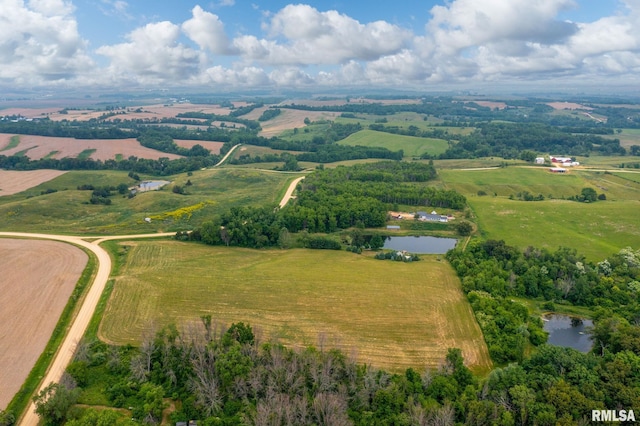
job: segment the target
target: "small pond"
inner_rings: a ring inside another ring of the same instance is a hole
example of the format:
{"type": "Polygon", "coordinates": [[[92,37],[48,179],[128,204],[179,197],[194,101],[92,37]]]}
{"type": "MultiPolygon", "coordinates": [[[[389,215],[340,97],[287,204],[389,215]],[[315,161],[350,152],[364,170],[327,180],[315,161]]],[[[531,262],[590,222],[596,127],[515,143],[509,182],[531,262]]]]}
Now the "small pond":
{"type": "Polygon", "coordinates": [[[165,181],[142,181],[139,185],[139,190],[145,192],[143,191],[157,190],[170,183],[171,182],[165,181]]]}
{"type": "Polygon", "coordinates": [[[457,242],[457,240],[453,238],[445,238],[425,236],[402,236],[400,237],[387,237],[383,248],[401,251],[404,250],[410,253],[421,254],[444,254],[449,250],[454,248],[457,242]]]}
{"type": "Polygon", "coordinates": [[[548,314],[543,317],[544,326],[544,330],[549,332],[548,343],[552,345],[572,348],[585,353],[589,351],[592,347],[592,342],[586,328],[593,325],[592,321],[587,319],[582,319],[559,314],[548,314]]]}

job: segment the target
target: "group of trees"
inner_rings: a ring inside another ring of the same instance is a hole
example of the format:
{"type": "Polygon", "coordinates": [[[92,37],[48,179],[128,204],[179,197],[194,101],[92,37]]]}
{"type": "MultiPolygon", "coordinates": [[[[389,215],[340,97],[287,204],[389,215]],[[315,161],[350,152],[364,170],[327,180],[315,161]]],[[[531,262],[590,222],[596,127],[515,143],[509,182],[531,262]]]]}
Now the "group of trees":
{"type": "MultiPolygon", "coordinates": [[[[542,335],[540,319],[529,317],[527,308],[511,298],[516,297],[533,298],[554,303],[580,305],[596,309],[598,318],[617,318],[618,324],[630,324],[640,319],[640,252],[627,248],[597,264],[589,263],[573,250],[562,248],[554,252],[531,248],[521,251],[500,241],[489,240],[482,242],[471,242],[465,251],[457,249],[447,253],[447,257],[462,280],[462,286],[475,312],[494,360],[503,363],[523,360],[527,340],[535,346],[546,341],[542,335]]],[[[634,337],[617,346],[640,354],[640,339],[634,337]]],[[[599,338],[597,332],[594,336],[597,345],[609,346],[611,338],[599,338]]],[[[625,328],[625,336],[640,335],[640,327],[625,328]]],[[[598,323],[595,330],[601,329],[603,323],[598,323]]],[[[609,329],[616,328],[610,324],[609,329]]]]}
{"type": "Polygon", "coordinates": [[[582,202],[590,203],[591,202],[595,202],[599,200],[606,200],[606,194],[597,194],[596,190],[590,187],[586,187],[581,190],[581,193],[576,195],[569,198],[571,200],[582,202]]]}
{"type": "Polygon", "coordinates": [[[618,139],[610,139],[590,134],[573,134],[564,131],[560,128],[545,124],[533,123],[486,123],[469,135],[460,137],[458,143],[452,145],[440,157],[445,159],[456,158],[471,158],[495,156],[505,158],[520,158],[522,151],[549,152],[561,152],[570,155],[578,155],[587,156],[594,152],[603,155],[625,155],[626,151],[618,139]]]}

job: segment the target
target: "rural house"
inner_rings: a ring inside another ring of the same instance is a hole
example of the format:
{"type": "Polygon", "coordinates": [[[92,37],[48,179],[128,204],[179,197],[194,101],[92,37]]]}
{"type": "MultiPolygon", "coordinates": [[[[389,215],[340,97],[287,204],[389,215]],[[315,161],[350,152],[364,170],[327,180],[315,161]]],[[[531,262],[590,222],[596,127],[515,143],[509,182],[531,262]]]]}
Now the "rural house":
{"type": "Polygon", "coordinates": [[[434,210],[433,212],[429,214],[425,212],[419,211],[417,213],[418,216],[418,220],[423,221],[448,222],[448,217],[443,215],[437,214],[434,210]]]}

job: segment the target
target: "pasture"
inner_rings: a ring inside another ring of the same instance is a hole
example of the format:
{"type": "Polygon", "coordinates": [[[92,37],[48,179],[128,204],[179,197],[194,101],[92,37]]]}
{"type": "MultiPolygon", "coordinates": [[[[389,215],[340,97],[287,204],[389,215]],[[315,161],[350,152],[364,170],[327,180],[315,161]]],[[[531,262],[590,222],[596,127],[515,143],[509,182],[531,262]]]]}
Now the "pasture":
{"type": "Polygon", "coordinates": [[[640,230],[638,216],[640,209],[640,200],[612,201],[599,201],[592,204],[561,200],[551,200],[530,202],[511,200],[500,197],[473,197],[468,200],[477,218],[477,222],[483,236],[492,239],[503,239],[509,244],[524,248],[528,246],[541,247],[554,250],[561,246],[577,249],[578,253],[586,256],[588,260],[599,261],[627,246],[638,249],[640,242],[640,230]]]}
{"type": "Polygon", "coordinates": [[[568,197],[579,193],[582,187],[586,186],[586,182],[579,174],[572,172],[562,175],[550,173],[547,167],[533,167],[529,168],[519,167],[507,167],[503,168],[495,168],[484,170],[439,170],[439,176],[448,188],[453,189],[467,196],[475,195],[481,190],[488,194],[506,197],[524,191],[528,191],[534,195],[541,194],[547,197],[552,194],[554,198],[568,197]]]}
{"type": "Polygon", "coordinates": [[[43,351],[83,271],[88,259],[87,255],[79,248],[62,242],[0,238],[0,307],[0,363],[3,367],[0,371],[0,409],[4,409],[18,391],[43,351]]]}
{"type": "Polygon", "coordinates": [[[458,191],[467,196],[469,204],[475,213],[481,234],[486,238],[503,239],[509,244],[521,247],[534,246],[554,250],[561,246],[574,248],[591,260],[598,260],[627,246],[638,247],[640,240],[640,229],[638,225],[637,212],[640,207],[640,184],[609,173],[580,170],[574,170],[562,175],[549,173],[546,167],[507,167],[487,170],[441,170],[439,174],[444,186],[458,191]],[[561,199],[579,194],[583,187],[589,187],[606,196],[606,200],[589,204],[561,199]],[[526,202],[507,198],[527,190],[534,195],[542,194],[547,200],[526,202]],[[484,191],[488,196],[478,196],[478,191],[484,191]]]}
{"type": "Polygon", "coordinates": [[[459,347],[470,365],[478,372],[487,372],[491,365],[481,331],[461,290],[459,280],[448,264],[427,256],[419,262],[403,263],[376,260],[369,256],[326,250],[258,250],[209,246],[173,241],[133,241],[120,243],[126,253],[100,327],[100,336],[107,341],[119,344],[137,344],[152,325],[157,328],[172,323],[179,325],[200,321],[200,315],[210,315],[221,324],[243,321],[262,331],[263,340],[277,341],[290,346],[318,345],[320,340],[325,347],[337,347],[355,355],[358,361],[398,371],[408,367],[436,367],[442,362],[448,347],[459,347]]]}
{"type": "MultiPolygon", "coordinates": [[[[184,174],[168,177],[173,183],[159,191],[144,192],[132,198],[116,193],[111,197],[112,205],[90,204],[91,191],[76,190],[79,185],[114,186],[123,183],[133,186],[136,182],[127,176],[127,172],[113,171],[72,171],[21,193],[0,198],[0,230],[77,234],[120,234],[190,229],[215,214],[234,206],[277,204],[292,176],[288,174],[263,172],[246,169],[214,169],[193,172],[191,176],[184,174]],[[186,189],[186,195],[173,193],[171,188],[177,184],[186,189]],[[149,223],[144,222],[145,217],[159,218],[149,223]]],[[[152,176],[141,176],[143,180],[152,176]]]]}
{"type": "Polygon", "coordinates": [[[448,146],[447,141],[441,139],[427,138],[399,135],[389,133],[370,130],[363,130],[351,135],[338,143],[342,145],[376,147],[383,147],[393,151],[404,150],[404,157],[418,157],[426,153],[432,155],[438,155],[445,152],[448,146]]]}

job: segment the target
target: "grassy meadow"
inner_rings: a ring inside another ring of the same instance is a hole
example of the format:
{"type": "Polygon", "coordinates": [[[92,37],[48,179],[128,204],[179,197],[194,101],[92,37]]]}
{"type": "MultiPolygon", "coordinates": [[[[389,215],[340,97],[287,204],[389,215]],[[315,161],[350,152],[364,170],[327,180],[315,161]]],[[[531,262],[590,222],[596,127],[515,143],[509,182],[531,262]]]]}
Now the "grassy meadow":
{"type": "Polygon", "coordinates": [[[548,200],[536,202],[525,202],[496,197],[475,197],[468,200],[477,218],[477,222],[484,238],[503,239],[509,244],[524,248],[528,246],[543,247],[554,250],[561,246],[573,248],[592,261],[599,261],[627,246],[637,248],[640,243],[640,222],[638,215],[640,208],[640,201],[600,201],[591,204],[560,200],[548,200]]]}
{"type": "Polygon", "coordinates": [[[561,246],[574,248],[591,260],[598,261],[626,246],[638,247],[640,240],[640,221],[637,216],[640,209],[640,183],[610,173],[574,170],[562,175],[549,173],[546,168],[528,168],[508,167],[488,170],[440,170],[440,176],[446,187],[457,190],[465,195],[475,215],[482,236],[487,238],[504,239],[507,243],[521,247],[531,246],[544,247],[554,250],[561,246]],[[590,204],[571,201],[561,199],[580,193],[583,187],[589,187],[606,196],[606,200],[590,204]],[[533,195],[542,194],[546,200],[526,202],[508,197],[527,190],[533,195]],[[484,191],[488,196],[477,196],[478,191],[484,191]]]}
{"type": "Polygon", "coordinates": [[[349,136],[345,139],[339,142],[339,144],[352,146],[383,147],[393,151],[403,150],[405,157],[418,157],[426,153],[433,155],[438,155],[445,152],[448,147],[447,141],[441,139],[427,138],[399,135],[389,133],[370,130],[363,130],[349,136]]]}
{"type": "Polygon", "coordinates": [[[616,139],[620,140],[620,144],[627,149],[633,145],[640,145],[640,129],[622,129],[621,133],[616,133],[613,135],[604,136],[611,139],[616,139]]]}
{"type": "Polygon", "coordinates": [[[181,324],[200,321],[200,316],[209,314],[221,324],[243,321],[262,331],[263,339],[277,341],[291,346],[319,344],[319,335],[326,346],[337,347],[356,355],[358,361],[398,371],[408,367],[437,367],[450,347],[459,347],[477,372],[486,372],[490,367],[488,353],[479,328],[460,287],[460,282],[449,265],[429,255],[419,262],[407,263],[375,260],[370,256],[327,250],[257,250],[208,246],[174,241],[132,241],[122,243],[126,255],[101,324],[100,336],[108,341],[120,344],[137,343],[150,326],[159,327],[172,323],[181,324]]]}
{"type": "MultiPolygon", "coordinates": [[[[91,191],[81,191],[76,189],[79,185],[116,186],[120,183],[136,184],[125,172],[111,171],[73,171],[19,194],[0,198],[0,230],[79,234],[122,234],[190,229],[213,215],[234,206],[277,204],[293,176],[287,174],[271,173],[245,169],[213,169],[193,172],[192,177],[185,174],[158,178],[173,182],[161,190],[142,193],[131,199],[117,193],[111,197],[112,205],[89,205],[91,191]],[[176,184],[183,186],[188,194],[184,195],[172,193],[172,186],[176,184]],[[152,217],[152,223],[145,223],[145,217],[152,217]],[[43,191],[58,190],[56,192],[41,195],[43,191]],[[188,179],[193,185],[186,186],[188,179]]],[[[143,180],[151,176],[141,176],[143,180]]]]}

